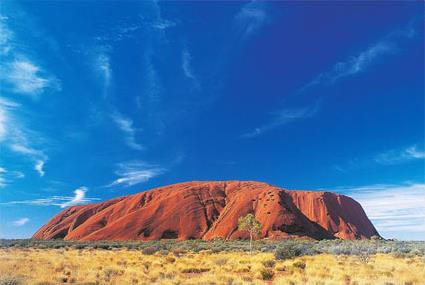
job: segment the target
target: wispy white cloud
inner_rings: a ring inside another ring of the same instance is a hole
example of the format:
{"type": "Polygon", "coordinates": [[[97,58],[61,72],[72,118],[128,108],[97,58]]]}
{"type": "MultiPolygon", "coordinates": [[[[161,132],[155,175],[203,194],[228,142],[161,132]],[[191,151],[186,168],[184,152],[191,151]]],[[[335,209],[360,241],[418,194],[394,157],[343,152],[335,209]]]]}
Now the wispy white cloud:
{"type": "Polygon", "coordinates": [[[2,85],[2,89],[15,93],[35,96],[40,94],[49,89],[56,90],[60,90],[60,81],[41,68],[41,67],[20,52],[16,42],[15,36],[12,30],[7,25],[8,17],[0,16],[0,55],[2,55],[2,60],[0,66],[0,81],[2,85]]]}
{"type": "Polygon", "coordinates": [[[151,126],[155,129],[158,134],[162,133],[164,126],[163,119],[159,113],[158,108],[162,107],[161,104],[164,88],[162,84],[160,70],[157,66],[155,59],[162,47],[168,43],[167,32],[168,29],[176,25],[176,23],[163,18],[159,2],[155,1],[150,3],[149,7],[151,14],[149,18],[145,18],[144,16],[139,16],[144,26],[143,33],[145,38],[144,43],[142,67],[143,71],[143,76],[141,79],[144,87],[138,100],[138,106],[144,109],[148,121],[152,122],[151,126]]]}
{"type": "MultiPolygon", "coordinates": [[[[150,125],[159,135],[164,127],[164,113],[158,109],[164,106],[161,105],[163,86],[161,82],[160,70],[157,67],[155,57],[157,57],[160,49],[168,42],[167,37],[167,31],[178,23],[163,18],[161,14],[160,3],[156,1],[148,1],[141,4],[144,8],[145,12],[135,18],[131,17],[127,18],[125,22],[111,23],[112,27],[95,38],[96,46],[92,48],[88,55],[91,59],[91,65],[104,86],[104,98],[109,94],[113,95],[112,88],[114,83],[113,56],[114,44],[119,41],[124,41],[131,39],[133,43],[140,43],[140,51],[142,59],[140,66],[141,72],[140,82],[143,87],[140,92],[136,97],[137,107],[143,109],[146,122],[151,123],[150,125]]],[[[126,133],[127,144],[134,149],[140,150],[143,147],[135,141],[134,134],[138,132],[133,132],[134,128],[128,126],[133,124],[133,120],[118,115],[114,116],[121,129],[126,133]]],[[[106,102],[113,110],[112,101],[106,102]]]]}
{"type": "MultiPolygon", "coordinates": [[[[379,41],[357,54],[350,56],[345,60],[337,63],[328,71],[320,74],[311,81],[298,90],[295,94],[300,94],[313,87],[320,85],[328,85],[333,84],[340,79],[364,72],[374,64],[376,64],[382,58],[397,53],[400,48],[400,43],[402,40],[411,39],[415,36],[415,31],[411,25],[406,29],[402,30],[398,30],[388,35],[379,41]]],[[[277,112],[273,119],[268,123],[249,132],[242,135],[242,137],[247,138],[255,137],[265,132],[286,124],[297,119],[301,119],[311,117],[316,114],[319,108],[318,104],[310,107],[292,110],[282,110],[277,112]]],[[[245,6],[258,5],[258,2],[251,2],[245,6]]],[[[406,154],[404,158],[409,157],[406,154]]],[[[263,18],[258,16],[259,19],[263,18]]],[[[243,8],[241,12],[245,10],[243,8]]],[[[248,12],[251,13],[256,14],[253,12],[248,12]]]]}
{"type": "Polygon", "coordinates": [[[14,226],[15,226],[19,227],[24,225],[28,223],[30,220],[29,218],[25,217],[26,218],[21,218],[12,222],[14,226]]]}
{"type": "Polygon", "coordinates": [[[28,146],[25,144],[14,143],[10,145],[10,147],[14,152],[34,157],[44,157],[44,155],[41,151],[28,146]]]}
{"type": "Polygon", "coordinates": [[[107,86],[110,84],[111,75],[112,73],[110,63],[110,57],[105,54],[100,54],[98,58],[98,68],[101,73],[107,86]]]}
{"type": "Polygon", "coordinates": [[[403,183],[405,184],[393,185],[380,184],[357,187],[351,187],[343,188],[339,188],[359,202],[363,207],[365,211],[379,232],[385,237],[390,238],[389,234],[394,234],[394,232],[415,233],[425,238],[425,184],[421,183],[403,183]]]}
{"type": "Polygon", "coordinates": [[[392,150],[386,151],[375,156],[374,161],[377,163],[385,165],[394,165],[416,160],[425,160],[425,151],[420,149],[415,145],[402,149],[392,150]]]}
{"type": "Polygon", "coordinates": [[[74,191],[74,197],[70,200],[61,204],[60,207],[63,208],[71,206],[80,204],[85,203],[86,199],[85,198],[86,193],[88,190],[88,188],[83,186],[75,190],[74,191]]]}
{"type": "Polygon", "coordinates": [[[149,164],[142,161],[132,161],[118,164],[118,168],[115,173],[119,178],[118,178],[108,185],[108,187],[119,186],[121,185],[126,186],[131,186],[145,182],[156,176],[163,174],[166,170],[166,169],[158,166],[149,164]]]}
{"type": "Polygon", "coordinates": [[[41,177],[44,176],[45,173],[43,169],[45,162],[48,158],[46,154],[42,150],[34,148],[29,144],[28,140],[28,136],[22,133],[21,133],[11,138],[13,142],[9,144],[9,149],[18,154],[22,155],[30,160],[34,162],[34,170],[38,172],[41,177]]]}
{"type": "Polygon", "coordinates": [[[31,59],[27,56],[25,51],[20,48],[20,43],[13,32],[8,25],[8,17],[0,15],[0,55],[2,55],[2,59],[0,63],[0,81],[3,91],[5,91],[33,96],[36,96],[49,90],[53,91],[57,91],[61,89],[61,81],[42,68],[36,62],[36,60],[31,59]]]}
{"type": "Polygon", "coordinates": [[[371,154],[361,157],[354,157],[345,162],[332,165],[332,169],[339,172],[344,174],[349,173],[354,170],[363,169],[367,169],[379,167],[383,167],[399,165],[415,162],[421,162],[425,161],[425,151],[421,149],[416,145],[412,145],[407,147],[401,147],[399,148],[386,150],[379,153],[371,154]]]}
{"type": "Polygon", "coordinates": [[[118,112],[116,112],[112,114],[112,119],[119,129],[124,133],[125,137],[126,144],[131,148],[136,150],[140,150],[143,149],[142,145],[136,142],[136,129],[134,128],[134,124],[132,120],[131,119],[124,116],[118,112]]]}
{"type": "Polygon", "coordinates": [[[6,179],[4,178],[4,174],[8,172],[7,171],[5,168],[1,167],[0,168],[0,188],[5,187],[6,185],[6,179]]]}
{"type": "Polygon", "coordinates": [[[3,144],[6,147],[11,151],[27,158],[34,163],[34,167],[41,161],[45,162],[48,158],[42,149],[38,148],[37,145],[40,141],[41,135],[29,129],[14,113],[15,109],[20,107],[20,104],[19,104],[7,99],[0,99],[0,140],[3,144]]]}
{"type": "Polygon", "coordinates": [[[236,30],[241,36],[244,39],[248,38],[260,30],[262,26],[263,26],[269,21],[269,17],[265,8],[265,3],[260,1],[252,1],[244,5],[243,5],[239,12],[235,16],[234,23],[236,30]]]}
{"type": "Polygon", "coordinates": [[[46,74],[40,67],[33,62],[28,59],[24,58],[16,58],[16,59],[2,67],[3,74],[2,79],[12,87],[11,91],[13,92],[35,96],[40,94],[48,90],[52,90],[56,91],[60,90],[60,82],[55,78],[51,76],[46,74]]]}
{"type": "Polygon", "coordinates": [[[0,106],[0,141],[4,140],[6,137],[7,125],[7,116],[6,111],[1,108],[1,103],[0,106]]]}
{"type": "Polygon", "coordinates": [[[380,42],[376,44],[363,51],[359,54],[355,56],[352,56],[345,61],[339,62],[329,71],[324,73],[319,74],[315,79],[304,86],[300,91],[300,92],[304,91],[309,88],[321,84],[332,84],[341,78],[360,73],[364,71],[370,66],[375,63],[377,59],[385,55],[392,54],[396,52],[396,48],[392,43],[384,42],[380,42]]]}
{"type": "Polygon", "coordinates": [[[52,196],[47,198],[43,198],[30,200],[12,201],[0,203],[2,205],[11,205],[18,204],[38,206],[58,206],[63,208],[75,205],[91,203],[101,199],[95,198],[86,197],[86,193],[88,190],[88,188],[83,186],[79,188],[74,190],[74,196],[52,196]]]}
{"type": "Polygon", "coordinates": [[[302,87],[297,93],[301,93],[312,87],[323,84],[326,85],[330,85],[343,78],[355,75],[367,71],[370,67],[379,62],[379,59],[398,53],[400,49],[399,42],[406,39],[410,39],[414,37],[415,33],[414,29],[410,25],[407,29],[395,31],[357,54],[349,56],[348,58],[335,64],[329,71],[322,73],[317,76],[311,81],[302,87]]]}
{"type": "Polygon", "coordinates": [[[199,88],[200,86],[199,81],[195,75],[192,68],[192,57],[188,49],[186,48],[184,48],[182,54],[182,68],[184,75],[194,83],[195,87],[199,88]]]}
{"type": "Polygon", "coordinates": [[[144,94],[146,94],[147,99],[143,99],[147,104],[146,108],[149,115],[153,117],[155,116],[155,111],[158,104],[161,100],[163,88],[160,78],[158,70],[155,65],[153,61],[154,53],[152,48],[148,48],[144,55],[144,64],[145,74],[143,78],[143,81],[145,84],[144,94]]]}
{"type": "Polygon", "coordinates": [[[102,42],[117,42],[126,40],[130,39],[134,40],[137,34],[149,32],[159,33],[162,38],[164,32],[169,29],[177,25],[177,23],[173,21],[162,18],[160,10],[159,4],[155,1],[152,2],[146,2],[145,1],[146,5],[151,5],[152,17],[146,17],[146,15],[138,15],[137,19],[133,19],[132,23],[121,23],[100,35],[95,37],[95,40],[102,42]]]}
{"type": "Polygon", "coordinates": [[[45,163],[46,162],[42,160],[38,160],[35,165],[35,170],[39,173],[40,177],[42,177],[46,174],[45,173],[43,169],[45,163]]]}
{"type": "MultiPolygon", "coordinates": [[[[170,28],[176,26],[176,22],[171,21],[166,19],[161,18],[163,17],[158,17],[158,19],[154,22],[151,24],[152,28],[160,30],[165,30],[170,28]]],[[[159,10],[159,7],[158,8],[159,10]]]]}
{"type": "Polygon", "coordinates": [[[17,108],[21,106],[22,105],[18,103],[13,101],[6,98],[0,98],[0,106],[1,106],[5,108],[17,108]]]}
{"type": "Polygon", "coordinates": [[[112,80],[112,74],[111,59],[109,54],[111,49],[111,47],[107,45],[103,45],[98,47],[94,48],[92,52],[94,57],[93,64],[93,68],[96,74],[100,79],[103,91],[103,96],[104,98],[108,95],[112,80]]]}
{"type": "Polygon", "coordinates": [[[250,132],[245,133],[240,136],[243,138],[251,138],[256,137],[274,129],[278,128],[284,125],[296,120],[305,119],[313,116],[317,113],[319,109],[319,104],[314,105],[302,108],[294,109],[282,109],[276,112],[272,112],[272,119],[267,123],[257,128],[250,132]]]}
{"type": "Polygon", "coordinates": [[[161,42],[167,42],[166,34],[167,30],[178,25],[175,21],[170,20],[163,17],[159,1],[152,1],[150,4],[150,8],[152,13],[148,20],[142,15],[139,16],[142,21],[142,25],[145,25],[150,34],[152,32],[154,37],[158,36],[161,42]]]}
{"type": "Polygon", "coordinates": [[[20,104],[19,104],[14,101],[7,99],[3,97],[0,97],[0,142],[5,141],[10,141],[14,129],[18,128],[18,126],[16,122],[15,123],[16,120],[12,114],[12,113],[16,108],[20,107],[20,104]]]}
{"type": "Polygon", "coordinates": [[[13,32],[8,28],[6,23],[8,19],[8,17],[0,15],[0,55],[7,55],[12,48],[11,45],[11,41],[13,38],[13,32]]]}
{"type": "Polygon", "coordinates": [[[61,87],[61,81],[40,66],[34,58],[27,56],[26,50],[22,50],[23,43],[7,24],[8,18],[0,15],[0,29],[2,34],[0,37],[0,53],[2,57],[0,64],[0,83],[2,87],[2,98],[0,98],[0,140],[5,147],[12,152],[23,156],[34,162],[34,168],[39,161],[44,161],[48,158],[44,152],[41,141],[43,137],[41,134],[34,131],[28,125],[20,114],[25,109],[20,104],[10,99],[6,99],[6,96],[11,96],[14,94],[21,94],[36,97],[48,91],[58,91],[61,87]]]}
{"type": "Polygon", "coordinates": [[[14,170],[10,171],[3,167],[0,167],[0,188],[3,188],[17,179],[20,179],[25,177],[24,173],[20,171],[16,171],[14,170]]]}

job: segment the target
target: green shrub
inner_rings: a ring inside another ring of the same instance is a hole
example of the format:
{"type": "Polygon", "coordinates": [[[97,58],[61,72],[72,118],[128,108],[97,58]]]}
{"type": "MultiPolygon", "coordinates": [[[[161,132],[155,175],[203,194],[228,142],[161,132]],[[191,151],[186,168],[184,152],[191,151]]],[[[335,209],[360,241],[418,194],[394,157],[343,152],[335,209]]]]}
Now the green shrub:
{"type": "Polygon", "coordinates": [[[187,251],[183,249],[175,249],[174,251],[173,249],[173,254],[177,257],[179,257],[187,253],[187,251]]]}
{"type": "Polygon", "coordinates": [[[146,255],[152,255],[156,253],[159,249],[157,247],[153,246],[148,246],[150,247],[147,247],[143,249],[142,248],[142,253],[146,255]]]}
{"type": "Polygon", "coordinates": [[[292,243],[285,245],[282,247],[278,248],[275,252],[275,258],[279,260],[291,259],[292,258],[297,257],[302,255],[302,251],[300,247],[295,243],[292,243]]]}
{"type": "Polygon", "coordinates": [[[167,256],[169,253],[169,251],[164,249],[162,250],[160,250],[159,253],[164,256],[167,256]]]}

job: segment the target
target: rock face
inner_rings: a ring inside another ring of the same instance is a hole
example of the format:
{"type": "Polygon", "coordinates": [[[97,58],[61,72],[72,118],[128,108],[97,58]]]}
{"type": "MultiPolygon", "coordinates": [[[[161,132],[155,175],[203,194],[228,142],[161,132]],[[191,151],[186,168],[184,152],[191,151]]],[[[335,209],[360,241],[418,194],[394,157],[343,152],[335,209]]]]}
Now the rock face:
{"type": "Polygon", "coordinates": [[[132,195],[112,199],[104,202],[70,207],[62,211],[34,234],[33,238],[46,239],[82,240],[86,241],[105,240],[205,239],[222,238],[228,239],[247,238],[247,233],[238,231],[237,224],[238,218],[252,212],[262,226],[261,237],[280,239],[302,237],[316,239],[365,239],[378,234],[359,203],[349,197],[328,192],[295,191],[279,188],[265,183],[246,181],[225,181],[223,182],[186,182],[158,188],[132,195]]]}

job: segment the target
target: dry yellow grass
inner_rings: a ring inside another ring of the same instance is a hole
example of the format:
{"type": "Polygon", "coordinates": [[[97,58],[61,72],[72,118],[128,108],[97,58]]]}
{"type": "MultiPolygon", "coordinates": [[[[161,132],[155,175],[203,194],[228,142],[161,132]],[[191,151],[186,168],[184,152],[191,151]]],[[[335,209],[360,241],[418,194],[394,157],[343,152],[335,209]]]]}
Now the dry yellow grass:
{"type": "Polygon", "coordinates": [[[366,262],[355,256],[337,256],[326,254],[302,257],[290,260],[277,261],[271,253],[258,253],[251,255],[240,252],[230,252],[212,253],[208,252],[192,253],[187,253],[181,256],[176,256],[171,253],[164,255],[157,253],[153,255],[144,255],[141,251],[121,249],[117,250],[73,249],[23,249],[0,249],[0,280],[6,280],[15,277],[24,284],[34,285],[61,284],[67,283],[76,284],[188,284],[356,284],[401,284],[406,285],[425,284],[425,263],[420,257],[398,258],[388,255],[381,254],[373,256],[366,262]]]}

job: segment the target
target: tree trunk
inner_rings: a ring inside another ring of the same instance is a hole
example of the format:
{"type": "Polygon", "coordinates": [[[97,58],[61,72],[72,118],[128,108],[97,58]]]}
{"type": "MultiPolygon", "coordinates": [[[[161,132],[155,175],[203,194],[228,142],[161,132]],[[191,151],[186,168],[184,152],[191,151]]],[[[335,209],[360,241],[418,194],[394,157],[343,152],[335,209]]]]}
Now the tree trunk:
{"type": "Polygon", "coordinates": [[[250,231],[250,245],[249,243],[250,247],[250,254],[252,254],[252,240],[253,238],[252,231],[250,231]]]}

